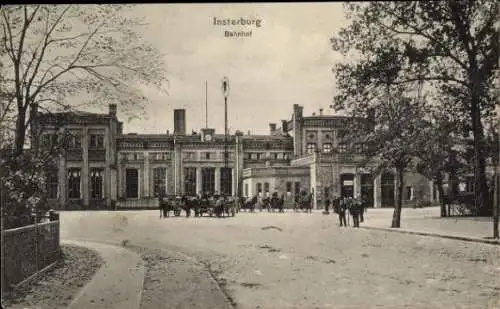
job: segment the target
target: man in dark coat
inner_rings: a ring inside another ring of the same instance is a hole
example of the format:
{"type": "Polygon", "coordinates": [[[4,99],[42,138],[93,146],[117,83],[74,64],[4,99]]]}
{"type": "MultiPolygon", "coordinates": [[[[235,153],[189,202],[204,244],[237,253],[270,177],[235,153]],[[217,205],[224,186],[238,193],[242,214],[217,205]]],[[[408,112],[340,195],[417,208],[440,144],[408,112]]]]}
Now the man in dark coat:
{"type": "Polygon", "coordinates": [[[348,208],[349,206],[349,211],[353,219],[353,226],[355,227],[359,227],[359,220],[361,205],[361,201],[358,199],[354,199],[350,198],[349,201],[348,208]]]}
{"type": "Polygon", "coordinates": [[[331,206],[331,201],[329,197],[327,195],[324,200],[324,205],[325,209],[324,214],[328,215],[329,214],[330,204],[331,206]]]}
{"type": "Polygon", "coordinates": [[[340,226],[347,226],[346,219],[347,200],[346,198],[342,199],[339,199],[337,203],[338,203],[338,211],[340,226]]]}

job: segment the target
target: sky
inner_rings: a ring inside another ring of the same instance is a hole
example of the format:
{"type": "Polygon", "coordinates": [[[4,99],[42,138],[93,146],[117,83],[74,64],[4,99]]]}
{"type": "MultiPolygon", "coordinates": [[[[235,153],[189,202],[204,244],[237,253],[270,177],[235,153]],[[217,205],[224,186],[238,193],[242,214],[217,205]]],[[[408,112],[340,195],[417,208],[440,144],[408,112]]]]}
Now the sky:
{"type": "Polygon", "coordinates": [[[152,102],[146,108],[147,118],[130,120],[123,117],[124,131],[151,134],[173,132],[173,109],[185,108],[187,133],[205,127],[205,80],[208,84],[208,128],[215,128],[218,133],[224,132],[224,100],[221,90],[221,83],[224,76],[229,79],[230,89],[228,101],[228,126],[231,132],[238,130],[255,134],[269,134],[269,122],[275,122],[279,128],[282,119],[291,119],[293,103],[303,105],[305,115],[310,115],[323,107],[325,115],[334,111],[329,109],[335,90],[335,82],[332,70],[334,63],[342,57],[331,50],[330,39],[346,23],[343,13],[342,3],[314,3],[210,4],[144,4],[134,8],[134,14],[146,17],[149,25],[144,38],[165,55],[165,62],[168,81],[168,96],[153,89],[145,89],[145,94],[152,102]],[[214,25],[214,19],[236,19],[261,20],[260,26],[228,26],[214,25]],[[248,37],[225,37],[225,31],[251,31],[252,35],[248,37]]]}

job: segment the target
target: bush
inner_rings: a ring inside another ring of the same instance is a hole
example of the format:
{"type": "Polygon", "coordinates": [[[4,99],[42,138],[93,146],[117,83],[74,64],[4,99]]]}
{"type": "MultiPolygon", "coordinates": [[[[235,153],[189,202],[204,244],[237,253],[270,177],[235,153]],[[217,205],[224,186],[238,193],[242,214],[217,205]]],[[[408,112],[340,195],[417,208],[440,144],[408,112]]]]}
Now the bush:
{"type": "Polygon", "coordinates": [[[2,216],[4,220],[4,229],[8,229],[28,225],[34,223],[33,218],[36,215],[39,221],[49,208],[46,197],[46,179],[45,172],[49,167],[53,167],[50,157],[42,153],[36,154],[30,150],[26,150],[19,156],[15,156],[11,148],[5,148],[0,151],[0,175],[2,186],[1,190],[2,198],[2,216]]]}

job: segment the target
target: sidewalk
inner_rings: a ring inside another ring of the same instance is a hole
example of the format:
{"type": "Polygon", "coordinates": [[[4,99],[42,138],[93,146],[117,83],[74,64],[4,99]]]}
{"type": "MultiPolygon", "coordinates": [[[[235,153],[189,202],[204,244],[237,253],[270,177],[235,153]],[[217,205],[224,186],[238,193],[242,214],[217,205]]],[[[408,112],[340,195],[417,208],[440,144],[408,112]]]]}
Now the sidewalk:
{"type": "Polygon", "coordinates": [[[98,252],[104,260],[104,265],[97,272],[89,283],[81,289],[79,293],[69,305],[68,309],[138,309],[141,303],[141,297],[145,272],[145,268],[142,260],[139,255],[129,250],[116,246],[84,241],[61,240],[61,244],[75,245],[89,248],[98,252]]]}
{"type": "Polygon", "coordinates": [[[419,209],[403,208],[401,216],[401,228],[390,228],[392,220],[393,209],[368,209],[364,222],[359,224],[361,228],[381,230],[403,233],[438,237],[500,245],[500,241],[492,239],[493,231],[493,227],[492,218],[476,217],[460,217],[440,218],[440,211],[439,207],[432,207],[419,209]]]}

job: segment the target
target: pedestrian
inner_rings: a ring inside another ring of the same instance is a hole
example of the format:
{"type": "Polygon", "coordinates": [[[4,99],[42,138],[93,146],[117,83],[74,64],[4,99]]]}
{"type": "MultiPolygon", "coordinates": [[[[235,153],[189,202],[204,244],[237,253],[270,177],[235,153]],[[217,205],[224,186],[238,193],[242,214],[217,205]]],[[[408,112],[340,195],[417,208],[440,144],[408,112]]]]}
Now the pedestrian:
{"type": "Polygon", "coordinates": [[[351,198],[350,200],[349,211],[353,219],[353,226],[359,228],[360,208],[361,208],[359,199],[353,199],[351,198]]]}
{"type": "Polygon", "coordinates": [[[325,208],[324,214],[328,215],[329,214],[330,204],[331,206],[331,201],[329,197],[327,195],[324,200],[324,204],[325,208]]]}
{"type": "Polygon", "coordinates": [[[347,226],[346,217],[347,200],[345,197],[344,199],[340,199],[338,202],[338,211],[340,226],[347,226]]]}
{"type": "Polygon", "coordinates": [[[360,222],[364,222],[364,214],[367,208],[367,196],[365,195],[363,195],[361,200],[360,211],[359,213],[360,217],[360,222]]]}

